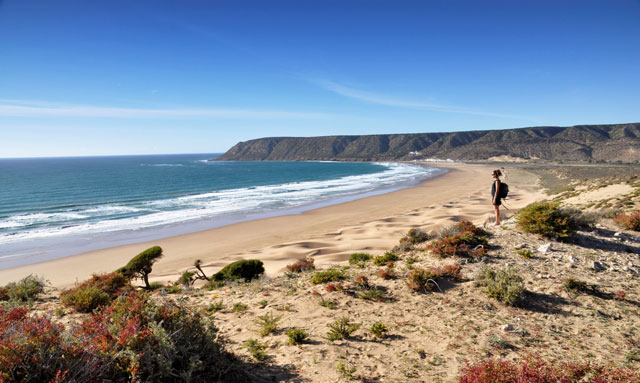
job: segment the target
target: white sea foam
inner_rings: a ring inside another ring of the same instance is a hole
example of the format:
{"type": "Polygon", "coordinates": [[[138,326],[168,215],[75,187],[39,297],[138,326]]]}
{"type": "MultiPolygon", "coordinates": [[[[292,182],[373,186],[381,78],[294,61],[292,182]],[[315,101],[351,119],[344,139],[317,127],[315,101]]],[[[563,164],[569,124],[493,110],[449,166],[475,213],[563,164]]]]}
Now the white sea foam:
{"type": "Polygon", "coordinates": [[[373,190],[426,178],[438,170],[420,166],[394,163],[379,163],[387,169],[378,173],[350,176],[322,181],[311,181],[233,189],[167,199],[143,202],[133,206],[126,206],[114,204],[90,207],[76,212],[42,213],[13,216],[0,221],[0,229],[13,229],[37,224],[58,223],[57,225],[44,225],[27,230],[0,235],[0,244],[43,238],[82,234],[101,233],[124,230],[135,230],[162,225],[227,216],[233,214],[252,214],[316,203],[338,197],[369,192],[373,190]]]}

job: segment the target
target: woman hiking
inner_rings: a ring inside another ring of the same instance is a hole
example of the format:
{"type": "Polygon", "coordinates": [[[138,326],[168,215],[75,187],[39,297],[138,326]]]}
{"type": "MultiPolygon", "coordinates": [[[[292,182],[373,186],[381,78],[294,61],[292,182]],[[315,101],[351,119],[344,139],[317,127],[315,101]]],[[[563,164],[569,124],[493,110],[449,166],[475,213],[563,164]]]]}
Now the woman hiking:
{"type": "Polygon", "coordinates": [[[502,174],[500,170],[497,169],[492,172],[492,176],[494,179],[491,190],[492,200],[492,205],[493,203],[496,218],[495,221],[495,225],[498,226],[500,225],[500,214],[499,207],[501,204],[501,182],[499,178],[502,174]]]}

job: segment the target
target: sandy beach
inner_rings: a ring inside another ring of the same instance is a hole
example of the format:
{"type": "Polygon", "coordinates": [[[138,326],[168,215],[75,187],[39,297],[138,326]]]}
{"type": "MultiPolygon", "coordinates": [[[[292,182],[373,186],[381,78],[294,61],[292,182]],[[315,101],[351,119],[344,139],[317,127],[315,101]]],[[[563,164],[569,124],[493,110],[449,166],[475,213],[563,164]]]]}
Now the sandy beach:
{"type": "MultiPolygon", "coordinates": [[[[4,284],[31,274],[42,276],[56,287],[67,287],[84,280],[94,273],[110,272],[123,265],[133,256],[150,246],[159,245],[164,249],[164,257],[155,264],[151,280],[161,282],[175,281],[181,272],[191,267],[195,259],[201,259],[206,272],[212,273],[233,260],[244,258],[255,258],[263,260],[268,275],[276,275],[295,259],[311,256],[319,267],[346,260],[351,253],[364,251],[377,255],[392,248],[403,234],[412,228],[421,228],[429,233],[458,220],[467,219],[480,225],[492,216],[489,192],[492,166],[464,164],[437,164],[428,166],[446,167],[449,172],[415,187],[313,210],[296,215],[279,216],[235,224],[209,230],[124,246],[120,246],[35,264],[0,271],[0,283],[4,284]]],[[[535,183],[535,176],[512,167],[505,172],[511,190],[506,205],[511,209],[517,209],[535,200],[543,198],[535,183]]]]}

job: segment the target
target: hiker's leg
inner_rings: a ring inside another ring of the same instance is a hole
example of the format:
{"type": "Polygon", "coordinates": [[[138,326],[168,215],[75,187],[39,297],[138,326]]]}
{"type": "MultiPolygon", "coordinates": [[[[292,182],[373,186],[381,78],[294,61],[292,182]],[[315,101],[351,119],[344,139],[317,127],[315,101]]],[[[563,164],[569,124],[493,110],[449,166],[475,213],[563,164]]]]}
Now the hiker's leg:
{"type": "Polygon", "coordinates": [[[494,207],[496,218],[495,225],[500,225],[500,218],[499,205],[494,205],[494,207]]]}

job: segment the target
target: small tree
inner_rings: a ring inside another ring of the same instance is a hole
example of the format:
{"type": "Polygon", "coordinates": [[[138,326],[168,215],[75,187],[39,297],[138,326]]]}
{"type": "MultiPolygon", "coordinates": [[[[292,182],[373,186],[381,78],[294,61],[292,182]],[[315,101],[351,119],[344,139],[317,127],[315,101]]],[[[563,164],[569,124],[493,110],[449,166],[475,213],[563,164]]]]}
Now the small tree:
{"type": "Polygon", "coordinates": [[[151,287],[148,280],[148,276],[151,272],[153,263],[157,260],[162,257],[162,248],[158,246],[154,246],[140,253],[130,260],[127,265],[117,270],[117,272],[122,274],[130,279],[139,278],[145,282],[145,288],[150,289],[151,287]]]}
{"type": "Polygon", "coordinates": [[[197,269],[195,277],[197,278],[195,279],[200,279],[204,280],[209,281],[210,279],[204,272],[201,267],[201,261],[202,260],[198,259],[194,262],[194,267],[197,269]]]}

